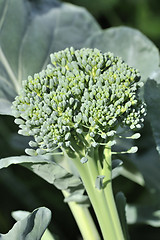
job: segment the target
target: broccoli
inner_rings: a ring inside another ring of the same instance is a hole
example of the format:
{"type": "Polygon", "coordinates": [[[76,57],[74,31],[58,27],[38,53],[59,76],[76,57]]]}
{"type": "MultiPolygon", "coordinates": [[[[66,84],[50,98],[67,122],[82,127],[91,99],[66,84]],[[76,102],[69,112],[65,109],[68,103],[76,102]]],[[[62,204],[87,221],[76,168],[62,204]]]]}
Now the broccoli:
{"type": "MultiPolygon", "coordinates": [[[[14,122],[20,126],[19,134],[27,136],[34,136],[34,141],[29,141],[30,149],[26,149],[26,153],[30,155],[41,155],[47,153],[52,153],[58,148],[73,161],[78,170],[96,213],[103,233],[104,239],[123,239],[123,235],[120,230],[114,230],[120,229],[117,215],[111,188],[111,157],[112,153],[111,148],[116,143],[115,138],[118,134],[117,127],[127,127],[132,130],[137,130],[143,126],[145,112],[145,104],[139,98],[138,93],[143,84],[140,80],[140,76],[139,71],[129,66],[119,57],[115,57],[111,52],[103,53],[97,49],[83,48],[77,51],[72,47],[51,55],[51,62],[46,69],[22,82],[22,90],[13,103],[13,113],[16,118],[14,122]],[[104,210],[106,207],[106,214],[109,213],[108,220],[108,230],[105,229],[107,217],[103,218],[103,211],[98,211],[99,203],[104,210]],[[96,198],[100,199],[98,204],[96,198]],[[116,229],[113,230],[113,224],[116,229]]],[[[137,134],[133,136],[137,138],[137,134]]]]}
{"type": "MultiPolygon", "coordinates": [[[[91,146],[95,147],[104,143],[108,143],[113,137],[119,125],[127,125],[132,129],[139,128],[143,125],[145,108],[143,103],[137,98],[138,89],[143,85],[140,81],[140,75],[138,71],[124,63],[121,58],[115,56],[111,53],[102,53],[97,49],[85,49],[75,50],[71,47],[57,53],[51,54],[51,60],[52,64],[48,65],[46,70],[34,75],[34,79],[29,75],[28,80],[22,81],[22,89],[20,95],[16,97],[13,106],[13,111],[16,118],[15,122],[20,126],[19,134],[26,135],[33,135],[35,140],[29,143],[30,146],[36,148],[36,150],[26,150],[28,154],[35,155],[54,151],[55,146],[74,149],[75,142],[79,145],[85,144],[87,138],[87,149],[91,146]]],[[[85,157],[81,161],[85,161],[85,157]]]]}

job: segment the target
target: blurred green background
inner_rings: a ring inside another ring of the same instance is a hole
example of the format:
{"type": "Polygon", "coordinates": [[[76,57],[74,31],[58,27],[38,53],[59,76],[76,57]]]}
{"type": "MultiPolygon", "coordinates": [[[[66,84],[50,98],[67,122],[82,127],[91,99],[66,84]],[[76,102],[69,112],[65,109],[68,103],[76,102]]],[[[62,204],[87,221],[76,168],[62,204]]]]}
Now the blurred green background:
{"type": "Polygon", "coordinates": [[[157,0],[102,0],[96,1],[98,0],[66,0],[66,2],[70,2],[76,5],[83,6],[95,17],[101,26],[104,30],[105,28],[123,25],[135,28],[139,30],[152,40],[160,48],[160,2],[157,0]]]}
{"type": "MultiPolygon", "coordinates": [[[[1,170],[0,175],[0,187],[1,191],[0,202],[0,233],[6,233],[11,228],[14,223],[14,221],[11,216],[11,212],[19,209],[24,210],[31,211],[35,208],[42,206],[45,206],[51,209],[52,213],[52,222],[49,229],[60,237],[56,239],[71,240],[81,239],[79,231],[66,203],[63,203],[63,197],[61,192],[29,171],[18,165],[1,170]]],[[[68,2],[85,7],[97,20],[102,27],[105,28],[124,25],[127,26],[137,28],[154,42],[159,49],[160,47],[160,1],[156,0],[94,0],[68,0],[68,2]]],[[[14,123],[14,118],[7,116],[0,116],[0,158],[10,156],[24,154],[24,147],[27,143],[27,139],[17,142],[17,132],[18,128],[14,123]]],[[[131,240],[137,240],[141,239],[150,240],[156,240],[160,239],[160,229],[142,225],[130,226],[129,229],[131,237],[131,240]]],[[[127,197],[129,202],[132,202],[134,198],[137,198],[141,196],[141,187],[134,183],[120,176],[117,181],[121,182],[123,190],[130,193],[127,197]]]]}

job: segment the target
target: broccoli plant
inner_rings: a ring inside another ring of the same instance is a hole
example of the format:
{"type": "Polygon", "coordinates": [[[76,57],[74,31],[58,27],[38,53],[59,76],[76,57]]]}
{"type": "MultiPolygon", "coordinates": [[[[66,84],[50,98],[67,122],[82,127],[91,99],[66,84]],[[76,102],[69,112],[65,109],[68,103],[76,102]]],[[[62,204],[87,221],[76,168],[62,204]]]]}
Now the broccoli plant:
{"type": "MultiPolygon", "coordinates": [[[[19,134],[27,136],[33,136],[33,140],[29,142],[30,148],[26,149],[26,153],[32,156],[48,154],[49,155],[58,154],[57,150],[73,163],[78,172],[79,176],[83,183],[97,217],[102,233],[104,239],[111,240],[122,240],[126,238],[121,226],[112,190],[112,155],[117,153],[116,146],[116,139],[121,137],[121,132],[125,129],[128,133],[127,138],[137,139],[140,135],[138,131],[143,125],[145,112],[145,104],[139,99],[138,92],[143,85],[140,81],[140,75],[138,71],[132,67],[128,66],[120,57],[116,57],[111,52],[103,53],[97,49],[83,48],[75,51],[73,47],[61,51],[51,54],[51,62],[46,69],[22,82],[22,88],[19,95],[15,99],[13,103],[13,113],[16,118],[15,123],[20,126],[19,134]],[[129,135],[130,131],[135,131],[134,135],[129,135]]],[[[122,152],[134,153],[138,147],[133,147],[122,152]]],[[[85,235],[85,239],[91,239],[89,235],[85,235]]]]}

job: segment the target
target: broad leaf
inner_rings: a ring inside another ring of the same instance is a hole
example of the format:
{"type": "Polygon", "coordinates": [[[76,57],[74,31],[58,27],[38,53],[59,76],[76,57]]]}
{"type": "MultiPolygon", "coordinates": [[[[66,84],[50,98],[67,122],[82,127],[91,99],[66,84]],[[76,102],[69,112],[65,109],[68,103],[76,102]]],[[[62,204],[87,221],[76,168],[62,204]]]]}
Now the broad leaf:
{"type": "Polygon", "coordinates": [[[49,60],[50,53],[72,46],[76,48],[81,47],[86,39],[94,32],[99,30],[100,28],[94,19],[85,9],[66,3],[61,3],[55,0],[34,1],[24,0],[1,0],[0,5],[0,103],[0,114],[12,114],[10,108],[10,104],[19,91],[21,86],[21,81],[27,78],[28,75],[32,75],[37,72],[46,67],[49,60]]]}
{"type": "Polygon", "coordinates": [[[19,221],[27,217],[27,216],[31,213],[27,211],[23,211],[20,210],[12,212],[12,217],[17,221],[19,221]]]}
{"type": "Polygon", "coordinates": [[[25,156],[16,156],[5,158],[0,159],[0,169],[8,167],[12,164],[16,164],[29,163],[40,163],[40,162],[42,163],[49,162],[48,158],[45,156],[38,156],[30,157],[32,156],[27,156],[23,155],[25,156]]]}
{"type": "MultiPolygon", "coordinates": [[[[145,182],[146,187],[151,191],[155,192],[160,193],[160,184],[159,186],[160,180],[160,158],[157,151],[153,148],[154,149],[150,149],[143,154],[141,154],[134,159],[134,163],[142,174],[145,182]]],[[[156,200],[159,201],[159,199],[156,200]]]]}
{"type": "Polygon", "coordinates": [[[151,74],[154,70],[158,68],[159,64],[159,52],[157,48],[147,37],[137,30],[127,27],[114,27],[104,30],[104,31],[93,34],[87,41],[87,45],[90,47],[94,48],[95,47],[105,52],[111,51],[112,52],[116,55],[122,57],[123,61],[124,60],[130,65],[138,69],[140,72],[143,80],[146,80],[151,74]]]}
{"type": "Polygon", "coordinates": [[[129,236],[127,224],[126,217],[126,210],[125,212],[126,204],[126,199],[123,193],[122,192],[118,192],[116,195],[116,204],[119,217],[121,224],[122,229],[124,236],[125,240],[129,240],[130,239],[129,236]]]}
{"type": "Polygon", "coordinates": [[[158,67],[155,71],[154,70],[150,76],[149,75],[149,80],[155,80],[159,85],[160,83],[160,67],[158,67]]]}
{"type": "Polygon", "coordinates": [[[80,180],[72,175],[59,165],[53,162],[54,163],[48,163],[44,164],[38,163],[32,164],[24,163],[23,166],[25,166],[48,182],[56,186],[58,189],[65,190],[70,186],[70,187],[74,187],[80,184],[80,180]]]}
{"type": "MultiPolygon", "coordinates": [[[[0,114],[3,115],[11,115],[11,106],[12,106],[11,102],[6,99],[0,98],[0,114]]],[[[0,91],[0,95],[1,93],[2,88],[0,91]]]]}
{"type": "Polygon", "coordinates": [[[64,200],[65,202],[74,201],[82,204],[86,204],[86,202],[88,206],[88,197],[85,195],[84,194],[85,190],[83,185],[80,179],[76,176],[70,173],[64,168],[58,164],[54,162],[50,163],[48,163],[42,164],[41,163],[33,164],[27,163],[21,164],[26,167],[42,178],[46,181],[53,185],[57,188],[61,190],[67,190],[65,191],[69,192],[69,196],[65,199],[64,200]]]}
{"type": "Polygon", "coordinates": [[[85,190],[81,181],[78,177],[70,173],[63,167],[52,160],[49,160],[50,157],[46,155],[40,156],[33,156],[35,157],[27,156],[20,156],[4,158],[0,159],[0,169],[7,167],[8,167],[12,164],[20,164],[25,167],[26,167],[42,178],[49,183],[54,185],[57,188],[61,190],[65,190],[69,192],[70,196],[65,199],[66,202],[71,201],[77,201],[77,202],[86,204],[88,198],[84,195],[83,195],[85,190]]]}
{"type": "Polygon", "coordinates": [[[122,165],[123,163],[124,162],[119,159],[114,159],[116,160],[112,160],[112,170],[113,170],[118,167],[122,165]]]}
{"type": "MultiPolygon", "coordinates": [[[[146,84],[145,85],[145,100],[147,104],[147,106],[148,118],[149,118],[155,140],[157,146],[157,150],[159,153],[160,155],[160,84],[153,80],[148,80],[146,84]]],[[[160,81],[160,74],[159,76],[159,83],[160,81]]]]}
{"type": "Polygon", "coordinates": [[[131,205],[127,205],[126,210],[127,222],[130,224],[146,224],[150,225],[154,227],[160,227],[160,210],[157,210],[157,206],[139,205],[135,206],[131,205]]]}
{"type": "MultiPolygon", "coordinates": [[[[129,159],[125,157],[123,162],[124,163],[120,165],[113,169],[112,174],[113,174],[113,178],[114,178],[120,175],[125,177],[138,184],[142,186],[146,185],[145,184],[144,178],[142,174],[137,167],[136,164],[129,159]]],[[[122,159],[124,158],[122,157],[121,157],[122,159]]],[[[123,161],[119,160],[120,161],[122,162],[123,161]]]]}
{"type": "Polygon", "coordinates": [[[42,207],[40,208],[33,211],[33,212],[23,219],[17,222],[10,231],[6,234],[0,234],[0,240],[32,240],[40,240],[51,219],[51,211],[48,209],[44,207],[42,207]]]}
{"type": "MultiPolygon", "coordinates": [[[[16,211],[12,212],[12,217],[17,221],[19,221],[27,217],[30,213],[30,212],[18,210],[19,211],[16,211]]],[[[55,239],[48,229],[46,229],[41,239],[42,240],[55,240],[55,239]]]]}
{"type": "MultiPolygon", "coordinates": [[[[119,154],[113,155],[112,166],[112,172],[113,178],[114,178],[120,175],[125,177],[138,184],[142,186],[146,185],[145,184],[144,178],[142,174],[135,163],[130,158],[136,154],[130,154],[126,153],[128,154],[119,154]],[[115,169],[114,167],[115,165],[115,169]]],[[[116,140],[116,144],[114,147],[114,151],[117,152],[127,152],[132,146],[136,146],[138,144],[138,140],[129,139],[125,138],[125,137],[134,135],[132,131],[128,131],[119,135],[124,135],[123,137],[119,138],[117,136],[116,140]]]]}

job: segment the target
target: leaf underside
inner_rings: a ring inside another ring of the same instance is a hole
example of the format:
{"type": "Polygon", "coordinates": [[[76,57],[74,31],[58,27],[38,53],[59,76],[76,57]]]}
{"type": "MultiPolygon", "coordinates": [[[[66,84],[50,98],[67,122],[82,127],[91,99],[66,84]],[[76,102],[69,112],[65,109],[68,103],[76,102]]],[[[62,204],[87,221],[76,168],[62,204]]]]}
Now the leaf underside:
{"type": "Polygon", "coordinates": [[[24,240],[40,240],[49,223],[51,219],[51,212],[48,208],[42,207],[35,210],[30,214],[26,217],[19,221],[15,223],[13,227],[8,233],[4,234],[0,234],[0,240],[24,240]]]}
{"type": "Polygon", "coordinates": [[[39,72],[47,66],[50,54],[56,51],[72,46],[76,48],[79,48],[83,46],[86,39],[94,32],[101,30],[98,24],[94,19],[84,8],[74,6],[74,5],[66,3],[61,3],[55,0],[49,1],[40,1],[35,3],[28,0],[1,0],[0,5],[0,114],[7,114],[12,115],[9,105],[14,99],[20,90],[22,80],[27,78],[27,76],[39,72]]]}
{"type": "Polygon", "coordinates": [[[61,190],[65,190],[69,192],[69,197],[67,197],[67,198],[63,200],[66,202],[70,201],[74,201],[78,202],[82,204],[87,204],[88,206],[88,198],[84,193],[84,187],[79,177],[76,176],[68,172],[65,168],[58,164],[54,161],[48,160],[47,154],[43,156],[33,156],[35,157],[27,156],[21,156],[11,157],[0,159],[0,169],[8,167],[13,164],[19,164],[27,168],[42,178],[49,183],[54,185],[57,188],[61,190]]]}

